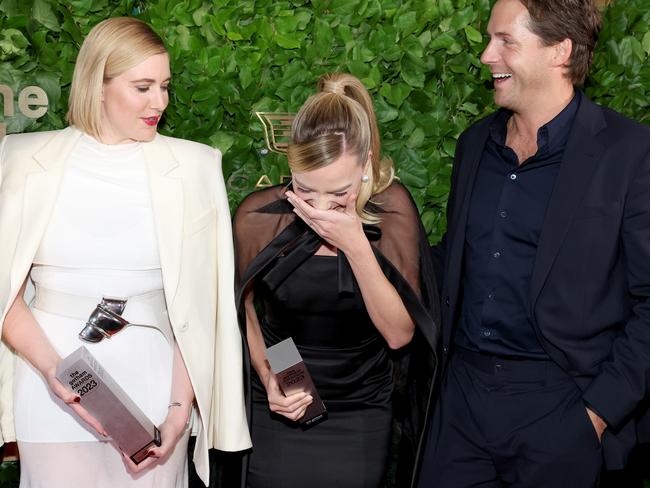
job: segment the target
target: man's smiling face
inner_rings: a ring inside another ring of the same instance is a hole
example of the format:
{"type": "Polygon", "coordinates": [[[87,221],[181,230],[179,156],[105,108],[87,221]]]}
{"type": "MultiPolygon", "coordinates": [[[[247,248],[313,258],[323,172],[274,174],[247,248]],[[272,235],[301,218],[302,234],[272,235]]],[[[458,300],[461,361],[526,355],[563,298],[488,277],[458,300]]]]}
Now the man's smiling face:
{"type": "Polygon", "coordinates": [[[494,81],[495,104],[518,113],[548,94],[549,81],[552,75],[551,62],[554,52],[554,46],[545,46],[540,38],[529,29],[530,16],[524,5],[517,0],[498,0],[492,10],[487,30],[490,40],[481,57],[481,62],[489,67],[494,81]]]}

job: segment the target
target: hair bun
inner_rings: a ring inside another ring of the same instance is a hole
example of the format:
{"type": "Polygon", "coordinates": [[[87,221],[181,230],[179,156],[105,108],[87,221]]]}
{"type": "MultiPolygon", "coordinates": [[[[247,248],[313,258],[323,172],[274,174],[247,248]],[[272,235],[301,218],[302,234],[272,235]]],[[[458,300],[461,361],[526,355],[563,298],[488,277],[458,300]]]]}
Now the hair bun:
{"type": "Polygon", "coordinates": [[[346,95],[345,93],[346,83],[342,80],[323,80],[321,88],[321,92],[329,93],[333,93],[342,96],[346,95]]]}

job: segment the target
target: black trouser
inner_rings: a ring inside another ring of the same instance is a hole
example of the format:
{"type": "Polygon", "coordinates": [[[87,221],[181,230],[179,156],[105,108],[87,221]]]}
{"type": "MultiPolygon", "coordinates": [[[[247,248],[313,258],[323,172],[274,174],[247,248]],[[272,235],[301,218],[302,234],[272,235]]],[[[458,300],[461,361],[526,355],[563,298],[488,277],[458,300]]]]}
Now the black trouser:
{"type": "Polygon", "coordinates": [[[572,379],[552,361],[510,360],[476,353],[458,348],[453,355],[444,377],[438,404],[434,413],[419,477],[419,488],[517,487],[590,488],[597,485],[602,462],[601,447],[582,400],[580,391],[572,379]]]}

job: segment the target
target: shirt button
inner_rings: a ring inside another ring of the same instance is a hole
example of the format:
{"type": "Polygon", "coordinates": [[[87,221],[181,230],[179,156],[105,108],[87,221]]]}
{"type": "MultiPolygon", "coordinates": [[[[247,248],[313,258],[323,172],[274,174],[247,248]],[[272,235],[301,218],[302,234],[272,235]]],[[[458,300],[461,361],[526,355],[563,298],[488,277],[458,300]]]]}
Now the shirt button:
{"type": "Polygon", "coordinates": [[[492,332],[488,329],[484,329],[482,332],[482,335],[486,337],[490,337],[492,332]]]}
{"type": "Polygon", "coordinates": [[[493,257],[496,259],[500,258],[501,255],[499,251],[497,251],[493,253],[493,257]]]}
{"type": "Polygon", "coordinates": [[[189,325],[186,321],[185,323],[183,323],[180,327],[180,331],[186,331],[188,329],[189,325]]]}
{"type": "Polygon", "coordinates": [[[489,292],[491,293],[488,293],[487,297],[491,300],[493,300],[495,296],[493,292],[489,292]]]}
{"type": "Polygon", "coordinates": [[[511,180],[515,180],[517,179],[517,175],[515,174],[511,174],[510,177],[511,180]]]}
{"type": "Polygon", "coordinates": [[[446,296],[445,299],[445,305],[448,306],[450,305],[450,300],[449,296],[446,296]]]}
{"type": "Polygon", "coordinates": [[[507,218],[508,214],[507,211],[503,210],[499,212],[499,216],[504,219],[507,218]]]}

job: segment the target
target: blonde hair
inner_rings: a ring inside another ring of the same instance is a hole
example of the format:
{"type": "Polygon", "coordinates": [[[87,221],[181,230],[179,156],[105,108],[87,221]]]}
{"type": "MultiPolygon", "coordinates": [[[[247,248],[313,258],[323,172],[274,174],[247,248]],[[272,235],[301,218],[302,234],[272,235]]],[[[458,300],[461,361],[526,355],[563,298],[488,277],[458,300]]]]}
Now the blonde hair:
{"type": "Polygon", "coordinates": [[[104,83],[118,76],[153,55],[168,53],[161,39],[147,24],[136,18],[123,17],[105,19],[93,28],[83,42],[75,65],[69,98],[69,107],[67,117],[68,123],[95,137],[99,137],[102,131],[101,122],[102,91],[104,83]]]}
{"type": "Polygon", "coordinates": [[[361,165],[365,165],[369,155],[371,163],[366,174],[370,180],[363,183],[357,197],[356,210],[363,223],[376,223],[380,220],[378,216],[364,208],[372,196],[386,189],[391,183],[394,177],[394,167],[391,159],[382,159],[378,127],[370,95],[359,79],[347,73],[332,73],[321,76],[318,83],[318,93],[310,97],[303,105],[293,121],[292,132],[292,141],[288,147],[288,156],[289,166],[292,171],[304,172],[322,168],[336,161],[346,152],[354,154],[361,165]]]}

